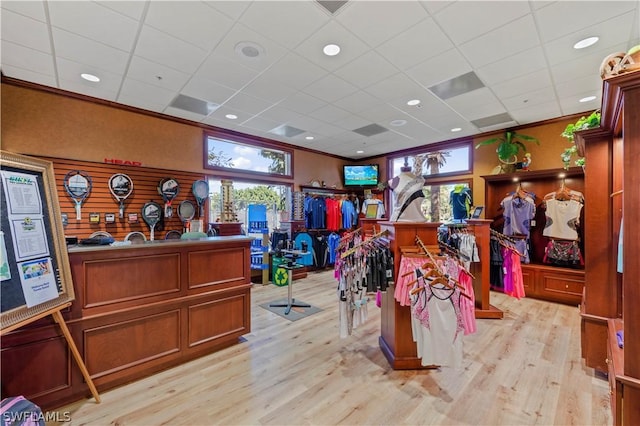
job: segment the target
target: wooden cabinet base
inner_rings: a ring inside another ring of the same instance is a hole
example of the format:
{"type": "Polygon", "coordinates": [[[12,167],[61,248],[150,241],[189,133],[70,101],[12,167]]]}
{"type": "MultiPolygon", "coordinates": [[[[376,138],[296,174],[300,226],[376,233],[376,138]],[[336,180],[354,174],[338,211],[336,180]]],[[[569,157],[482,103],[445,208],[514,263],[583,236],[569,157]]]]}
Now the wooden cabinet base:
{"type": "MultiPolygon", "coordinates": [[[[87,249],[69,253],[76,298],[70,309],[63,313],[71,335],[97,388],[101,391],[133,381],[237,343],[241,336],[250,332],[250,239],[242,237],[217,237],[206,240],[159,243],[121,248],[87,249]]],[[[23,395],[46,411],[89,396],[89,390],[60,330],[49,317],[3,336],[1,352],[3,395],[23,395]]]]}

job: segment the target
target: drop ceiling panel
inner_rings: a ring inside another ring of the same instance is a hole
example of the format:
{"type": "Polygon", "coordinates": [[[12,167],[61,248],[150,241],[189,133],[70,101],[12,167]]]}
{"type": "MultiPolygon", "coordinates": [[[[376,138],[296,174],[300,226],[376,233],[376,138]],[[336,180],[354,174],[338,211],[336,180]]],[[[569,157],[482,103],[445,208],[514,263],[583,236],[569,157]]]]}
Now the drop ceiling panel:
{"type": "Polygon", "coordinates": [[[115,11],[93,2],[59,1],[47,2],[52,26],[57,27],[125,51],[129,51],[134,43],[139,24],[134,20],[115,11]]]}
{"type": "Polygon", "coordinates": [[[398,127],[390,126],[389,130],[394,133],[400,134],[406,137],[419,141],[435,138],[443,138],[442,133],[430,127],[418,122],[414,120],[408,120],[407,124],[398,127]]]}
{"type": "Polygon", "coordinates": [[[547,119],[548,114],[552,113],[556,116],[561,116],[563,114],[557,102],[553,101],[546,104],[540,104],[510,111],[510,114],[514,120],[521,124],[533,123],[547,119]]]}
{"type": "Polygon", "coordinates": [[[535,71],[546,70],[546,59],[542,48],[538,46],[515,54],[500,60],[479,68],[476,72],[486,85],[490,86],[522,76],[530,74],[535,71]]]}
{"type": "Polygon", "coordinates": [[[428,87],[451,78],[471,71],[472,69],[468,62],[457,49],[451,49],[437,56],[424,61],[413,67],[409,68],[405,73],[423,86],[428,87]]]}
{"type": "Polygon", "coordinates": [[[600,93],[594,93],[591,89],[599,84],[601,84],[602,80],[599,75],[588,75],[583,77],[579,77],[569,80],[558,86],[557,91],[557,95],[561,98],[572,97],[578,94],[585,93],[591,91],[591,95],[597,95],[600,93]]]}
{"type": "Polygon", "coordinates": [[[297,46],[311,35],[329,20],[329,17],[310,1],[256,1],[246,10],[240,19],[242,23],[253,29],[257,32],[291,49],[297,46]]]}
{"type": "Polygon", "coordinates": [[[584,104],[577,102],[582,98],[591,95],[590,91],[585,93],[577,94],[572,97],[567,97],[560,100],[560,107],[564,115],[576,114],[582,112],[595,109],[596,108],[589,108],[589,105],[584,104]]]}
{"type": "Polygon", "coordinates": [[[275,104],[287,97],[295,93],[295,89],[270,76],[261,75],[249,83],[242,90],[249,95],[263,99],[275,104]]]}
{"type": "Polygon", "coordinates": [[[191,77],[189,74],[158,64],[138,56],[132,56],[127,72],[127,76],[131,78],[174,91],[179,91],[191,77]]]}
{"type": "Polygon", "coordinates": [[[106,84],[98,86],[80,81],[76,78],[78,69],[80,69],[79,64],[72,63],[67,61],[61,60],[59,62],[60,76],[59,80],[61,89],[89,96],[108,100],[115,101],[117,97],[117,85],[111,83],[107,77],[106,84]],[[71,75],[71,79],[67,77],[71,75]]]}
{"type": "Polygon", "coordinates": [[[540,44],[537,34],[535,24],[531,15],[527,15],[510,23],[504,25],[492,31],[460,45],[460,49],[471,65],[475,67],[480,67],[505,58],[522,51],[534,48],[540,44]]]}
{"type": "Polygon", "coordinates": [[[226,58],[214,55],[210,55],[199,68],[196,72],[195,76],[212,80],[224,86],[239,90],[259,75],[258,71],[245,66],[238,62],[232,61],[226,58]]]}
{"type": "Polygon", "coordinates": [[[304,116],[296,112],[286,108],[281,107],[280,105],[276,105],[265,110],[260,113],[261,117],[281,123],[287,123],[291,124],[295,127],[302,128],[306,128],[306,127],[293,124],[296,120],[304,116]]]}
{"type": "Polygon", "coordinates": [[[376,50],[385,57],[393,64],[398,67],[407,68],[411,67],[429,58],[434,57],[454,47],[453,43],[450,40],[435,23],[430,17],[409,28],[376,48],[376,50]]]}
{"type": "Polygon", "coordinates": [[[316,134],[330,137],[338,135],[344,132],[344,129],[340,127],[331,124],[326,123],[316,128],[313,132],[316,134]]]}
{"type": "MultiPolygon", "coordinates": [[[[23,79],[28,79],[28,81],[47,86],[53,87],[57,87],[57,83],[56,80],[52,74],[49,75],[36,72],[30,70],[17,68],[13,66],[2,64],[2,72],[5,76],[23,79]]],[[[53,72],[52,67],[51,68],[50,72],[53,72]]]]}
{"type": "Polygon", "coordinates": [[[368,51],[369,47],[338,23],[334,21],[331,21],[301,43],[294,50],[299,54],[322,68],[329,71],[333,71],[343,66],[368,51]],[[328,57],[321,51],[326,44],[339,43],[341,50],[339,55],[328,57]]]}
{"type": "Polygon", "coordinates": [[[233,20],[227,17],[213,8],[199,1],[184,1],[180,2],[160,1],[150,2],[145,22],[147,25],[208,51],[213,49],[233,25],[233,20]]]}
{"type": "Polygon", "coordinates": [[[177,94],[177,92],[170,90],[129,78],[124,79],[120,93],[120,96],[131,98],[138,98],[142,100],[140,101],[167,106],[177,94]]]}
{"type": "Polygon", "coordinates": [[[552,77],[556,84],[560,85],[574,78],[592,75],[599,75],[599,70],[603,60],[608,56],[613,53],[626,51],[626,46],[622,44],[614,47],[610,50],[605,51],[597,50],[573,60],[568,61],[557,64],[551,69],[552,77]]]}
{"type": "Polygon", "coordinates": [[[324,122],[329,123],[334,123],[334,121],[348,117],[350,114],[348,111],[332,105],[327,105],[313,112],[313,117],[324,122]]]}
{"type": "Polygon", "coordinates": [[[135,95],[131,96],[122,93],[117,97],[117,102],[122,104],[149,111],[157,112],[158,113],[162,113],[166,106],[166,104],[161,104],[148,101],[135,95]]]}
{"type": "Polygon", "coordinates": [[[272,103],[246,94],[242,92],[238,92],[226,101],[225,101],[224,105],[247,113],[253,114],[257,114],[266,109],[272,106],[272,103]]]}
{"type": "Polygon", "coordinates": [[[366,91],[373,96],[378,98],[383,101],[390,102],[400,98],[405,98],[407,101],[413,99],[419,99],[426,91],[426,89],[418,84],[403,73],[398,73],[367,88],[366,91]]]}
{"type": "Polygon", "coordinates": [[[387,104],[380,104],[364,110],[358,113],[357,115],[373,123],[378,122],[387,122],[402,116],[402,113],[395,108],[387,104]]]}
{"type": "Polygon", "coordinates": [[[369,2],[355,1],[335,18],[358,37],[363,40],[371,47],[375,47],[388,40],[429,16],[423,7],[418,2],[390,1],[381,1],[369,2]],[[388,19],[391,15],[395,19],[388,19]]]}
{"type": "Polygon", "coordinates": [[[350,114],[349,115],[340,119],[335,120],[332,124],[347,130],[359,128],[371,123],[363,118],[356,115],[350,114]]]}
{"type": "Polygon", "coordinates": [[[230,88],[218,84],[210,80],[197,77],[193,77],[180,91],[181,93],[190,96],[217,104],[222,104],[236,94],[236,91],[230,88]]]}
{"type": "Polygon", "coordinates": [[[221,12],[227,16],[233,19],[239,19],[246,10],[252,3],[251,1],[237,0],[213,0],[203,2],[221,12]]]}
{"type": "Polygon", "coordinates": [[[193,45],[145,25],[140,34],[138,42],[135,49],[135,54],[151,61],[159,63],[177,70],[189,73],[194,73],[206,57],[206,51],[193,45]]]}
{"type": "MultiPolygon", "coordinates": [[[[242,123],[242,128],[253,129],[259,130],[265,132],[267,132],[272,129],[278,126],[280,123],[275,121],[266,119],[262,117],[253,117],[248,120],[242,123]]],[[[274,138],[274,134],[269,137],[274,138]]]]}
{"type": "Polygon", "coordinates": [[[264,76],[268,76],[281,82],[294,89],[300,90],[308,85],[324,76],[325,70],[312,62],[294,52],[290,52],[264,72],[264,76]]]}
{"type": "Polygon", "coordinates": [[[447,29],[446,33],[454,43],[460,44],[481,36],[520,18],[530,13],[529,3],[522,1],[493,1],[489,2],[453,2],[451,6],[444,9],[434,15],[435,21],[441,26],[447,29]],[[490,16],[490,19],[482,19],[490,16]]]}
{"type": "Polygon", "coordinates": [[[566,35],[598,24],[606,20],[638,8],[637,1],[558,1],[546,7],[539,9],[536,14],[540,35],[541,41],[548,42],[566,35]]]}
{"type": "Polygon", "coordinates": [[[501,99],[503,105],[509,110],[521,108],[541,104],[547,104],[556,100],[556,94],[552,86],[546,86],[548,87],[540,88],[524,93],[519,94],[514,96],[501,99]]]}
{"type": "Polygon", "coordinates": [[[199,114],[179,108],[171,107],[173,106],[168,106],[163,112],[170,115],[182,118],[188,120],[196,122],[200,122],[207,116],[205,115],[199,114]]]}
{"type": "Polygon", "coordinates": [[[298,112],[303,114],[307,114],[327,104],[327,103],[315,97],[302,92],[298,92],[281,101],[278,105],[298,112]]]}
{"type": "Polygon", "coordinates": [[[291,125],[302,129],[306,129],[308,132],[313,133],[316,129],[325,125],[326,123],[307,115],[294,115],[288,118],[287,123],[291,124],[291,125]]]}
{"type": "MultiPolygon", "coordinates": [[[[27,1],[20,0],[16,1],[1,1],[0,6],[3,10],[9,10],[17,13],[40,21],[45,23],[46,19],[45,12],[43,2],[39,1],[27,1]]],[[[3,31],[4,34],[4,27],[3,31]]]]}
{"type": "Polygon", "coordinates": [[[96,1],[96,3],[104,7],[111,9],[131,18],[138,20],[141,19],[142,16],[146,7],[147,2],[135,1],[120,1],[106,0],[104,1],[96,1]]]}
{"type": "Polygon", "coordinates": [[[490,88],[496,95],[500,99],[508,98],[539,89],[552,86],[552,81],[547,69],[545,68],[531,73],[504,81],[504,82],[492,85],[490,88]]]}
{"type": "Polygon", "coordinates": [[[447,104],[453,109],[463,116],[470,120],[476,119],[505,112],[505,108],[488,88],[483,88],[448,99],[447,104]]]}
{"type": "Polygon", "coordinates": [[[129,60],[129,56],[128,52],[108,46],[104,44],[61,30],[54,28],[53,33],[54,46],[57,56],[76,62],[89,65],[94,68],[104,70],[122,75],[124,74],[129,60]]]}
{"type": "Polygon", "coordinates": [[[334,74],[346,80],[351,81],[360,88],[365,88],[370,85],[382,80],[398,72],[398,69],[380,55],[374,51],[370,51],[355,59],[349,63],[334,71],[334,74]]]}
{"type": "MultiPolygon", "coordinates": [[[[237,110],[225,105],[222,105],[214,111],[202,121],[205,122],[209,122],[209,118],[218,122],[226,123],[230,126],[239,126],[248,120],[252,119],[253,115],[239,110],[237,110]],[[226,118],[227,114],[232,114],[238,117],[237,119],[233,120],[226,118]]],[[[270,128],[274,128],[275,124],[270,127],[270,128]]],[[[224,126],[222,127],[229,128],[224,126]]]]}
{"type": "Polygon", "coordinates": [[[358,91],[357,87],[342,79],[329,73],[327,76],[313,83],[305,88],[304,92],[327,102],[333,102],[358,91]]]}
{"type": "Polygon", "coordinates": [[[381,100],[371,95],[365,91],[358,91],[335,101],[333,104],[350,112],[356,114],[366,109],[373,107],[373,106],[382,104],[381,100]]]}
{"type": "Polygon", "coordinates": [[[47,25],[43,22],[6,10],[2,10],[1,18],[2,39],[8,41],[33,49],[46,53],[51,53],[51,47],[49,37],[49,33],[47,25]]]}
{"type": "Polygon", "coordinates": [[[6,65],[12,66],[18,69],[33,70],[37,70],[43,74],[48,75],[55,76],[53,57],[51,55],[10,42],[3,40],[1,45],[2,49],[2,63],[3,67],[6,65]]]}

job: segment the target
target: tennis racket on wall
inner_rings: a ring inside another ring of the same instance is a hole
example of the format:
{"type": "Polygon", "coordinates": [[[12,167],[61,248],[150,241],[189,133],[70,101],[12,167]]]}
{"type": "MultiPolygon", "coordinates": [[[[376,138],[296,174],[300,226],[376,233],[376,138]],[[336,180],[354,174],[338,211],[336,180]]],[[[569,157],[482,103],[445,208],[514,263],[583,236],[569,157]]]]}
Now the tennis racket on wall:
{"type": "Polygon", "coordinates": [[[183,223],[183,227],[186,228],[186,224],[195,216],[196,209],[193,203],[189,200],[184,200],[179,204],[178,209],[178,215],[183,223]]]}
{"type": "Polygon", "coordinates": [[[81,221],[81,206],[90,194],[92,187],[92,179],[87,173],[79,170],[74,170],[67,173],[63,181],[65,190],[75,203],[76,219],[81,221]]]}
{"type": "Polygon", "coordinates": [[[119,218],[124,218],[124,201],[132,194],[133,190],[133,183],[131,179],[128,175],[120,173],[115,173],[109,180],[109,189],[114,197],[119,203],[119,218]]]}
{"type": "Polygon", "coordinates": [[[203,207],[204,201],[208,198],[209,194],[209,186],[206,180],[198,180],[193,183],[192,187],[192,191],[194,195],[198,205],[199,209],[199,217],[203,217],[203,207]]]}
{"type": "Polygon", "coordinates": [[[179,192],[179,184],[177,180],[170,177],[168,177],[161,180],[158,185],[158,193],[162,196],[165,203],[164,208],[164,216],[168,218],[173,217],[173,212],[172,201],[175,199],[179,192]]]}
{"type": "Polygon", "coordinates": [[[154,235],[155,227],[162,218],[162,206],[154,201],[149,201],[143,205],[142,210],[142,215],[143,219],[147,224],[150,228],[150,241],[154,241],[154,235]]]}

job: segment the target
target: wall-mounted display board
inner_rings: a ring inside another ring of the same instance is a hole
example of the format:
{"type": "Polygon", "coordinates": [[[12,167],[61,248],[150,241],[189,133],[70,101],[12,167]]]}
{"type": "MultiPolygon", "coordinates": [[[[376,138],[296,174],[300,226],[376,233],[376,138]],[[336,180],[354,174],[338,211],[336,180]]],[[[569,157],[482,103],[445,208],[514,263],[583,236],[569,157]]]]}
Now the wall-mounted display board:
{"type": "Polygon", "coordinates": [[[2,329],[18,325],[54,308],[67,304],[74,300],[74,294],[59,205],[52,162],[2,151],[0,151],[0,174],[2,181],[1,187],[0,214],[1,229],[0,236],[0,287],[1,323],[2,329]]]}

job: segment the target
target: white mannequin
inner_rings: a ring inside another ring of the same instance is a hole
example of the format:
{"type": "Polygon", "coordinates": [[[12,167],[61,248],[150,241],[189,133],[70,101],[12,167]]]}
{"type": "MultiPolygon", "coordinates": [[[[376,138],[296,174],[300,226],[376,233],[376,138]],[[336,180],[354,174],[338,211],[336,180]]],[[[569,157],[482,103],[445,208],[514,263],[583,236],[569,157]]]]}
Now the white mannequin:
{"type": "Polygon", "coordinates": [[[424,197],[423,191],[424,183],[424,179],[421,175],[423,157],[416,157],[413,171],[408,167],[403,167],[399,176],[397,176],[388,181],[388,185],[393,191],[395,201],[394,205],[396,205],[389,221],[425,222],[426,218],[422,212],[421,207],[424,197]]]}

